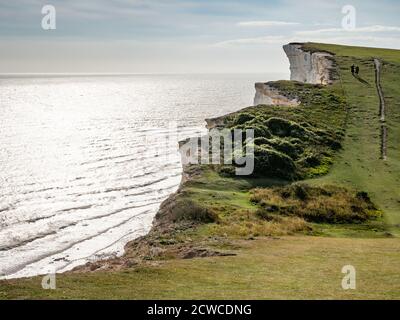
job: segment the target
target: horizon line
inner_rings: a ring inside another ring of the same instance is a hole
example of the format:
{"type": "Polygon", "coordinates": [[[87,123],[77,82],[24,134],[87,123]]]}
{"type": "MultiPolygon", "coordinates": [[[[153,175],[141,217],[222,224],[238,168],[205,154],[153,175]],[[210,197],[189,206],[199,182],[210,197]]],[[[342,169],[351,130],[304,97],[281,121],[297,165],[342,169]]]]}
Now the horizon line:
{"type": "Polygon", "coordinates": [[[48,72],[43,73],[39,72],[30,72],[0,73],[0,77],[9,76],[118,76],[151,75],[208,75],[212,74],[216,75],[243,74],[284,74],[289,72],[283,71],[281,72],[151,72],[145,73],[147,72],[133,73],[109,73],[103,72],[99,73],[93,72],[82,72],[78,73],[74,72],[68,73],[70,72],[52,72],[46,73],[48,72]]]}

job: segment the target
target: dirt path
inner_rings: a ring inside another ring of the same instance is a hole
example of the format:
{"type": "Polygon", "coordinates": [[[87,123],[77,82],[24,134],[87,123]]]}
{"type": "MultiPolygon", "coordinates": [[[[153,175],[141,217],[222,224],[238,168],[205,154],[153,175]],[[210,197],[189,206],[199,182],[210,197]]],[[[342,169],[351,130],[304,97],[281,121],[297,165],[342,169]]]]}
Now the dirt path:
{"type": "Polygon", "coordinates": [[[388,132],[385,120],[386,114],[385,102],[384,97],[383,91],[381,85],[381,67],[382,65],[380,60],[375,58],[374,60],[375,68],[375,81],[378,94],[380,102],[379,111],[380,118],[381,124],[381,158],[384,160],[388,159],[387,158],[387,148],[388,132]]]}

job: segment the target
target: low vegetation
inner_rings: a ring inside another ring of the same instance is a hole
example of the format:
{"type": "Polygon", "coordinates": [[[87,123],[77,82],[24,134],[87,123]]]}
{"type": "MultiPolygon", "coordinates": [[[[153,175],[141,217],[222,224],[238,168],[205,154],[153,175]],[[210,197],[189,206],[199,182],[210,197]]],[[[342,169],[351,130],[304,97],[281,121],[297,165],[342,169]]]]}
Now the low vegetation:
{"type": "Polygon", "coordinates": [[[277,216],[293,216],[300,217],[309,222],[340,223],[358,223],[380,218],[382,214],[375,206],[365,192],[355,192],[342,187],[332,186],[319,186],[315,187],[302,183],[282,187],[278,187],[266,189],[256,189],[252,190],[251,200],[262,207],[256,212],[261,218],[269,220],[277,216]]]}
{"type": "Polygon", "coordinates": [[[322,50],[333,53],[338,67],[336,84],[327,87],[288,81],[280,81],[268,83],[289,97],[299,100],[300,106],[263,106],[251,107],[221,118],[224,126],[230,129],[255,129],[255,138],[245,142],[255,146],[255,171],[251,177],[237,177],[234,165],[194,165],[186,168],[187,180],[171,201],[165,204],[157,216],[155,227],[148,235],[127,245],[125,255],[103,264],[91,265],[84,269],[89,272],[60,275],[57,279],[58,290],[50,291],[41,290],[39,277],[22,280],[0,282],[0,298],[173,298],[225,299],[298,298],[399,298],[399,240],[395,237],[400,225],[400,143],[400,112],[399,95],[400,51],[315,44],[307,44],[306,48],[311,51],[322,50]],[[389,128],[388,159],[385,163],[379,157],[379,134],[378,101],[375,88],[359,81],[351,75],[349,68],[353,63],[361,66],[360,76],[370,84],[374,83],[373,57],[380,57],[383,61],[382,83],[388,108],[387,123],[389,128]],[[349,263],[357,267],[357,290],[342,291],[340,284],[342,277],[341,268],[349,263]],[[207,259],[186,259],[206,256],[207,259]]]}
{"type": "Polygon", "coordinates": [[[103,271],[57,275],[57,290],[43,290],[41,286],[42,277],[4,281],[0,282],[0,299],[24,299],[28,298],[45,299],[197,299],[359,299],[400,299],[399,284],[400,278],[398,264],[400,258],[399,239],[367,239],[291,236],[278,239],[262,238],[250,241],[244,240],[236,242],[235,256],[200,258],[202,259],[174,259],[160,262],[151,266],[126,268],[119,272],[103,271]],[[357,290],[342,290],[341,283],[343,276],[340,268],[350,263],[357,268],[357,290]]]}
{"type": "MultiPolygon", "coordinates": [[[[254,129],[255,140],[246,139],[246,144],[255,144],[255,166],[254,177],[269,176],[289,180],[299,180],[319,176],[327,173],[333,156],[340,148],[344,136],[347,110],[346,101],[340,89],[336,86],[325,87],[288,81],[269,82],[269,85],[275,87],[285,95],[297,97],[301,103],[298,107],[278,106],[263,106],[251,107],[228,116],[224,119],[227,127],[232,129],[254,129]]],[[[227,174],[228,169],[224,167],[222,171],[227,174]]]]}
{"type": "Polygon", "coordinates": [[[209,223],[216,222],[219,220],[218,216],[212,209],[203,207],[190,200],[184,199],[186,200],[178,200],[173,209],[173,215],[172,219],[174,222],[185,221],[189,221],[203,223],[209,223]]]}

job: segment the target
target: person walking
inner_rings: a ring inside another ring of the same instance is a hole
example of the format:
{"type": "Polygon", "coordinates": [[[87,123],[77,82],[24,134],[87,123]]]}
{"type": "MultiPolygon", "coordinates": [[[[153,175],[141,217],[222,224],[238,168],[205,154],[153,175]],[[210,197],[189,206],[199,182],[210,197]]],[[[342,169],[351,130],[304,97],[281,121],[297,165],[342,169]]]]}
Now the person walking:
{"type": "Polygon", "coordinates": [[[356,66],[355,71],[356,75],[358,75],[360,70],[359,66],[356,66]]]}
{"type": "Polygon", "coordinates": [[[355,71],[355,66],[354,63],[351,67],[351,72],[353,76],[355,71]]]}

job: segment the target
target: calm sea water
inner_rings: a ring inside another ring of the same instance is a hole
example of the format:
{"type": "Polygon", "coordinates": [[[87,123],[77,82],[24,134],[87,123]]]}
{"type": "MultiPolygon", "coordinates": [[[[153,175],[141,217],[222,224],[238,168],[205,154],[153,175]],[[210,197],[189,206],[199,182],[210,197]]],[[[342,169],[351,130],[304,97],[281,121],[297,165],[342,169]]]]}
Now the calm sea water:
{"type": "Polygon", "coordinates": [[[65,271],[89,261],[122,254],[124,245],[129,241],[147,233],[161,202],[178,189],[182,170],[177,145],[178,140],[204,133],[205,118],[222,115],[252,105],[255,82],[282,78],[286,75],[259,74],[254,75],[140,75],[130,76],[28,77],[0,78],[0,275],[10,278],[65,271]]]}

